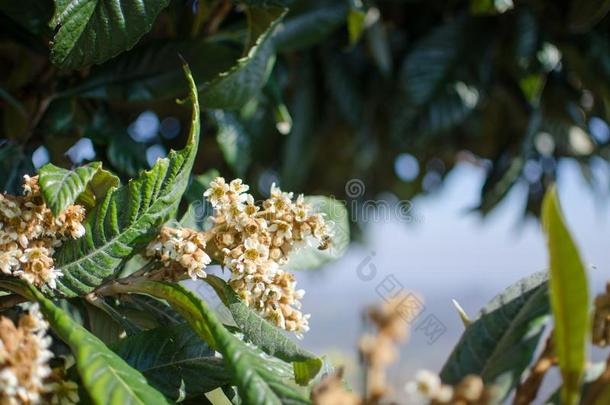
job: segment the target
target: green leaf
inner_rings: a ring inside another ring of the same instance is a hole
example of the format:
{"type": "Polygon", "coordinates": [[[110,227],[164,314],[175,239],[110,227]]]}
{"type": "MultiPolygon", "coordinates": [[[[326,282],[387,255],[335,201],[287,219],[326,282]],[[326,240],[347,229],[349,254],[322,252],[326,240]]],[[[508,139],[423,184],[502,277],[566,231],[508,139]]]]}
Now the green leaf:
{"type": "Polygon", "coordinates": [[[182,55],[189,63],[192,70],[200,83],[213,80],[221,72],[229,70],[239,57],[240,48],[234,42],[209,39],[205,40],[182,41],[152,40],[102,65],[93,67],[89,76],[74,87],[65,88],[58,93],[61,98],[76,95],[87,98],[131,102],[169,99],[182,96],[189,90],[184,82],[178,55],[182,55]],[[200,55],[214,55],[213,59],[201,58],[200,55]]]}
{"type": "Polygon", "coordinates": [[[588,311],[589,296],[587,279],[584,267],[577,248],[572,239],[564,221],[559,202],[556,187],[552,186],[547,192],[543,201],[542,220],[547,239],[550,264],[550,299],[555,324],[554,333],[554,344],[563,381],[562,394],[562,401],[566,404],[578,404],[580,393],[580,387],[586,359],[586,346],[590,323],[588,311]]]}
{"type": "Polygon", "coordinates": [[[202,107],[224,109],[237,109],[258,94],[266,82],[274,63],[275,53],[272,41],[272,33],[286,12],[282,10],[248,50],[246,56],[239,58],[237,51],[242,45],[223,37],[194,41],[154,41],[125,54],[93,70],[90,76],[77,86],[60,91],[60,97],[76,95],[85,97],[109,100],[143,101],[169,99],[184,94],[184,86],[181,80],[177,54],[183,55],[186,60],[191,61],[194,74],[199,78],[200,103],[202,107]],[[213,58],[201,58],[201,55],[213,55],[213,58]]]}
{"type": "Polygon", "coordinates": [[[464,18],[459,18],[449,23],[441,26],[418,42],[415,47],[405,58],[400,75],[400,83],[410,100],[416,105],[422,105],[431,99],[447,79],[455,64],[461,56],[461,51],[465,45],[466,28],[468,20],[464,18]]]}
{"type": "Polygon", "coordinates": [[[275,46],[278,51],[295,51],[310,47],[326,39],[340,27],[345,24],[348,8],[343,4],[330,6],[315,6],[300,13],[295,15],[291,13],[278,29],[278,31],[274,37],[274,42],[275,46]]]}
{"type": "Polygon", "coordinates": [[[56,252],[55,267],[64,274],[58,281],[58,291],[67,296],[83,295],[90,292],[107,278],[113,276],[120,268],[121,264],[140,249],[154,237],[159,226],[173,217],[187,185],[197,150],[199,137],[199,107],[196,88],[189,69],[184,67],[191,89],[191,100],[193,105],[192,120],[188,144],[181,152],[171,151],[167,158],[159,159],[149,171],[143,173],[128,184],[108,192],[104,200],[89,213],[84,224],[87,233],[80,239],[68,241],[56,252]]]}
{"type": "Polygon", "coordinates": [[[312,136],[317,133],[315,129],[319,118],[316,114],[317,92],[314,75],[314,65],[310,54],[304,53],[295,74],[299,79],[295,85],[293,97],[289,108],[294,118],[292,129],[284,144],[282,158],[282,165],[280,173],[282,185],[288,189],[302,189],[317,154],[320,137],[312,136]],[[298,166],[293,163],[299,161],[298,166]]]}
{"type": "Polygon", "coordinates": [[[520,146],[520,150],[517,156],[508,155],[503,150],[503,155],[494,162],[494,165],[487,178],[481,191],[481,201],[478,209],[485,213],[490,211],[504,198],[521,175],[527,159],[531,152],[534,136],[539,132],[541,121],[541,114],[538,108],[531,113],[523,141],[520,146]]]}
{"type": "Polygon", "coordinates": [[[88,303],[84,305],[87,315],[87,325],[89,330],[104,343],[108,345],[114,343],[120,339],[120,337],[125,331],[118,322],[117,322],[109,315],[101,309],[88,303]]]}
{"type": "Polygon", "coordinates": [[[503,0],[470,0],[470,9],[472,14],[477,15],[490,15],[501,14],[515,7],[511,1],[503,0]]]}
{"type": "Polygon", "coordinates": [[[141,372],[145,376],[149,383],[169,398],[173,400],[194,398],[230,382],[223,365],[223,360],[215,356],[214,351],[192,330],[188,324],[183,324],[174,326],[162,327],[140,333],[134,336],[123,339],[111,348],[130,365],[141,372]]]}
{"type": "Polygon", "coordinates": [[[468,326],[440,373],[443,382],[450,384],[457,384],[468,374],[481,375],[484,381],[497,387],[502,399],[519,383],[521,375],[531,362],[535,351],[541,338],[550,313],[546,272],[539,272],[521,280],[508,288],[485,306],[476,320],[468,326]]]}
{"type": "Polygon", "coordinates": [[[213,275],[207,275],[205,281],[212,286],[218,295],[229,310],[234,320],[246,339],[254,344],[266,353],[288,362],[292,362],[297,383],[304,385],[314,378],[322,366],[322,360],[314,355],[300,348],[279,329],[263,318],[255,311],[242,302],[230,286],[222,279],[213,275]]]}
{"type": "Polygon", "coordinates": [[[218,128],[216,138],[221,151],[227,163],[233,170],[238,177],[244,177],[251,160],[250,141],[250,137],[243,125],[234,114],[220,110],[212,110],[209,115],[218,128]]]}
{"type": "Polygon", "coordinates": [[[111,137],[106,151],[109,162],[116,171],[131,177],[136,177],[140,171],[148,169],[149,165],[146,158],[146,154],[147,144],[135,141],[126,133],[122,133],[111,137]]]}
{"type": "Polygon", "coordinates": [[[218,74],[216,78],[202,85],[201,104],[206,108],[229,109],[236,109],[242,106],[261,90],[267,81],[275,62],[275,49],[271,38],[274,30],[286,13],[286,9],[275,9],[277,14],[253,45],[248,51],[247,55],[239,60],[230,70],[218,74]]]}
{"type": "MultiPolygon", "coordinates": [[[[89,184],[100,170],[101,166],[101,162],[95,162],[79,167],[74,170],[69,170],[58,167],[50,163],[42,167],[39,171],[39,182],[44,200],[55,216],[61,214],[69,205],[73,204],[82,193],[85,192],[89,184]]],[[[118,187],[118,178],[114,177],[106,191],[112,187],[118,187]]]]}
{"type": "MultiPolygon", "coordinates": [[[[606,362],[599,362],[597,363],[593,363],[588,365],[585,371],[583,381],[582,390],[583,403],[591,404],[589,395],[595,395],[600,402],[593,402],[597,405],[602,405],[607,404],[610,397],[610,385],[606,384],[604,386],[604,393],[596,392],[592,392],[591,388],[594,382],[603,374],[606,369],[606,362]],[[608,399],[605,400],[602,395],[609,395],[608,399]]],[[[543,403],[546,405],[561,405],[561,388],[559,388],[543,403]]]]}
{"type": "Polygon", "coordinates": [[[317,246],[304,246],[292,253],[286,267],[293,270],[311,269],[319,267],[328,262],[335,260],[344,254],[349,244],[350,238],[349,222],[347,209],[341,201],[331,198],[323,196],[307,196],[304,201],[312,206],[314,211],[325,215],[325,220],[333,223],[332,229],[334,234],[332,237],[332,241],[329,249],[323,250],[319,250],[317,246]]]}
{"type": "Polygon", "coordinates": [[[12,280],[10,281],[0,281],[1,286],[12,290],[40,304],[41,311],[58,337],[64,341],[70,348],[75,358],[77,368],[83,384],[93,403],[103,405],[121,405],[126,403],[147,405],[152,404],[169,404],[163,395],[147,384],[146,380],[142,374],[131,367],[108,348],[98,338],[76,323],[63,311],[42,295],[36,288],[21,281],[12,280]]]}
{"type": "Polygon", "coordinates": [[[366,16],[366,12],[360,9],[353,8],[352,7],[348,13],[347,20],[348,31],[350,44],[354,45],[358,42],[362,35],[364,31],[364,25],[366,16]]]}
{"type": "Polygon", "coordinates": [[[253,405],[262,404],[279,405],[284,403],[299,404],[310,403],[308,390],[295,384],[292,369],[288,364],[273,358],[253,347],[248,345],[229,332],[217,318],[213,311],[190,291],[178,284],[145,280],[139,280],[129,285],[119,284],[114,285],[116,292],[127,292],[147,294],[165,300],[186,319],[194,330],[215,350],[222,353],[226,368],[245,403],[253,405]]]}
{"type": "Polygon", "coordinates": [[[130,302],[154,317],[160,325],[177,325],[183,323],[184,321],[180,315],[175,311],[165,302],[148,296],[140,295],[130,296],[130,302]]]}
{"type": "Polygon", "coordinates": [[[55,0],[56,10],[51,22],[56,31],[52,44],[50,56],[52,63],[62,68],[79,68],[93,63],[99,64],[134,46],[142,36],[150,30],[154,21],[161,10],[169,4],[169,0],[55,0]]]}
{"type": "Polygon", "coordinates": [[[103,200],[110,189],[117,188],[120,184],[120,179],[112,173],[100,167],[100,168],[89,182],[85,190],[77,198],[76,202],[83,205],[88,209],[92,209],[98,202],[103,200]]]}
{"type": "Polygon", "coordinates": [[[380,19],[372,24],[366,31],[366,40],[372,57],[379,71],[385,79],[391,77],[393,68],[392,55],[390,47],[390,40],[388,36],[387,28],[380,19]]]}

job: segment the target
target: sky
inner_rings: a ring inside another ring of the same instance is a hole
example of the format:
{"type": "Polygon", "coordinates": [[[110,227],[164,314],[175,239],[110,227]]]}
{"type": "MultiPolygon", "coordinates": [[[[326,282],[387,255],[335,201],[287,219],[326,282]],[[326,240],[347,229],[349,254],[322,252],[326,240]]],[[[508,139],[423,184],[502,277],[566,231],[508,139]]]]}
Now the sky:
{"type": "MultiPolygon", "coordinates": [[[[486,218],[468,210],[476,205],[484,175],[482,169],[463,163],[454,169],[440,190],[413,201],[415,221],[407,223],[396,220],[377,221],[366,224],[364,243],[352,244],[344,257],[320,270],[296,273],[299,286],[307,291],[302,309],[311,315],[309,330],[302,344],[316,353],[328,354],[335,362],[343,362],[349,371],[354,364],[358,338],[363,332],[361,313],[366,306],[380,301],[388,286],[413,292],[422,305],[421,316],[413,324],[430,319],[438,324],[439,333],[430,338],[422,331],[412,327],[410,339],[401,349],[401,359],[393,378],[404,381],[420,368],[439,370],[463,331],[463,327],[451,300],[456,299],[471,317],[475,317],[479,309],[511,283],[547,267],[547,256],[544,236],[536,219],[521,221],[525,188],[515,187],[497,209],[486,218]]],[[[573,161],[565,160],[559,164],[559,195],[567,222],[579,247],[590,278],[592,295],[602,291],[605,281],[610,279],[610,207],[607,196],[595,195],[581,177],[579,169],[573,161]]],[[[599,179],[609,191],[608,163],[600,163],[599,179]]]]}

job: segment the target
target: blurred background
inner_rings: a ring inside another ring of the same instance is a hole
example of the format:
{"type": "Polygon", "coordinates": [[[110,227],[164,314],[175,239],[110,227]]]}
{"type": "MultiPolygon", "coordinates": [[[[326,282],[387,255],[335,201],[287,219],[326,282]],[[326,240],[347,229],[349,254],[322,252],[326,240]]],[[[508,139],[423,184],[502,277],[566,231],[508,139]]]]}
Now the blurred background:
{"type": "Polygon", "coordinates": [[[411,336],[393,378],[398,387],[420,367],[439,369],[463,330],[451,300],[456,299],[471,317],[502,288],[526,275],[546,268],[546,250],[538,219],[544,189],[557,181],[566,217],[581,248],[597,293],[610,273],[608,193],[610,189],[610,32],[609,1],[477,0],[466,1],[370,0],[198,0],[171,0],[136,46],[101,64],[66,70],[49,62],[53,2],[42,0],[0,3],[0,189],[17,193],[21,177],[48,162],[70,168],[97,159],[126,180],[186,142],[189,109],[174,102],[187,93],[178,55],[189,61],[202,94],[203,135],[188,201],[201,199],[200,177],[214,169],[227,178],[242,177],[259,196],[265,196],[272,182],[297,193],[331,195],[345,201],[351,212],[353,242],[344,258],[323,268],[297,274],[300,285],[307,290],[303,309],[312,314],[311,330],[304,339],[304,346],[354,367],[362,309],[398,289],[414,292],[422,304],[421,316],[413,321],[411,336]],[[221,78],[226,78],[220,96],[208,93],[221,78]]]}

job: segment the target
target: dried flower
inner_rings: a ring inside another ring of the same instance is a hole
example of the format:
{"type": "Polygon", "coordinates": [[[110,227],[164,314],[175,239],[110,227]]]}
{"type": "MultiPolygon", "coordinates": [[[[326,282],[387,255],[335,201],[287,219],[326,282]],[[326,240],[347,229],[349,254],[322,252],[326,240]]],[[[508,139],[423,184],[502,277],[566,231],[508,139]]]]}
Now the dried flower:
{"type": "Polygon", "coordinates": [[[367,401],[371,403],[375,403],[389,392],[389,387],[386,381],[386,368],[398,358],[398,352],[396,348],[396,344],[406,339],[407,333],[407,324],[401,313],[398,309],[405,299],[405,295],[400,294],[387,302],[379,308],[372,308],[369,312],[369,317],[376,327],[378,333],[375,335],[364,335],[360,341],[360,353],[367,366],[367,390],[368,396],[367,401]]]}
{"type": "Polygon", "coordinates": [[[8,318],[0,317],[0,403],[15,404],[31,404],[40,403],[44,388],[44,379],[50,375],[51,371],[47,363],[53,355],[48,349],[51,343],[51,338],[46,335],[48,326],[39,313],[37,306],[32,306],[28,314],[22,316],[17,326],[8,318]]]}
{"type": "Polygon", "coordinates": [[[610,345],[610,281],[606,285],[606,291],[595,298],[594,303],[593,330],[592,328],[592,343],[598,346],[603,347],[610,345]]]}
{"type": "Polygon", "coordinates": [[[69,238],[81,238],[85,233],[85,229],[82,223],[85,216],[85,209],[79,205],[71,205],[56,218],[43,201],[38,183],[38,176],[32,177],[25,175],[23,184],[24,196],[14,196],[6,194],[0,194],[0,271],[5,274],[9,274],[22,278],[39,287],[46,285],[51,288],[56,288],[56,279],[63,274],[54,269],[53,253],[56,248],[69,238]]]}
{"type": "Polygon", "coordinates": [[[314,405],[356,405],[363,404],[359,396],[345,389],[343,385],[342,378],[343,370],[340,368],[338,372],[327,376],[318,383],[312,390],[312,401],[314,405]]]}

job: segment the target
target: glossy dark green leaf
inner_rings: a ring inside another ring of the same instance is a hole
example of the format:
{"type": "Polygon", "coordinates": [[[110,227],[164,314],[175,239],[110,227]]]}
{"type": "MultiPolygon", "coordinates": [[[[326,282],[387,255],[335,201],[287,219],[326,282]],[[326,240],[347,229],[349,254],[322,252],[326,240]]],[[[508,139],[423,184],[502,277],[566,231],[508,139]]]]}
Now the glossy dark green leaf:
{"type": "Polygon", "coordinates": [[[216,78],[203,84],[201,96],[201,104],[207,108],[230,109],[237,109],[248,101],[262,89],[268,78],[275,61],[275,50],[272,39],[272,33],[283,18],[286,13],[285,9],[277,9],[275,19],[269,19],[269,24],[253,45],[248,51],[246,56],[238,60],[230,70],[218,74],[216,78]]]}
{"type": "Polygon", "coordinates": [[[590,330],[588,285],[585,269],[576,246],[565,223],[560,206],[556,187],[552,186],[547,192],[543,201],[542,218],[543,225],[547,239],[550,265],[550,298],[554,321],[554,346],[563,380],[562,391],[562,402],[570,405],[578,403],[580,395],[580,387],[587,358],[586,354],[587,338],[590,330]]]}
{"type": "Polygon", "coordinates": [[[299,384],[306,384],[317,375],[322,365],[322,360],[314,355],[300,348],[279,329],[260,316],[258,313],[241,301],[237,295],[225,281],[213,275],[208,275],[205,280],[211,285],[229,310],[235,322],[246,339],[268,354],[293,364],[295,379],[299,384]]]}
{"type": "Polygon", "coordinates": [[[75,358],[76,364],[82,383],[94,404],[105,405],[122,405],[127,403],[144,405],[157,404],[170,404],[163,395],[149,385],[143,375],[138,371],[132,368],[123,360],[109,349],[98,338],[76,323],[62,310],[56,306],[32,286],[20,281],[3,281],[0,285],[13,290],[40,304],[41,311],[50,324],[55,333],[69,346],[75,358]]]}
{"type": "Polygon", "coordinates": [[[275,53],[272,41],[272,33],[285,14],[283,9],[274,14],[276,18],[270,21],[266,28],[247,51],[246,55],[240,58],[241,44],[222,38],[192,41],[153,41],[93,70],[90,76],[77,86],[65,89],[60,92],[60,96],[79,95],[85,97],[111,100],[144,101],[167,99],[183,95],[186,89],[180,75],[179,54],[192,64],[192,69],[195,75],[199,79],[200,103],[202,107],[225,109],[237,109],[261,91],[267,80],[275,59],[275,53]],[[201,58],[201,55],[213,55],[213,58],[201,58]]]}
{"type": "Polygon", "coordinates": [[[195,77],[197,77],[199,87],[204,82],[212,80],[216,75],[231,68],[240,55],[241,47],[232,41],[210,40],[193,41],[153,40],[119,56],[103,65],[93,67],[89,76],[75,86],[63,88],[59,93],[59,97],[77,96],[96,99],[131,102],[157,100],[166,100],[184,95],[188,90],[188,86],[184,83],[180,60],[178,55],[182,55],[189,63],[195,77]],[[214,58],[201,58],[200,55],[214,55],[214,58]]]}
{"type": "Polygon", "coordinates": [[[58,291],[67,296],[82,295],[88,293],[101,284],[103,280],[114,275],[124,261],[134,254],[155,236],[158,227],[173,216],[186,188],[198,146],[199,134],[199,107],[195,84],[190,74],[189,68],[184,66],[191,88],[191,99],[193,107],[191,128],[188,143],[184,149],[178,152],[172,151],[167,158],[158,160],[152,168],[126,185],[110,191],[102,202],[98,203],[94,210],[88,213],[85,223],[86,234],[82,238],[68,241],[56,253],[55,267],[64,274],[58,281],[58,291]]]}
{"type": "Polygon", "coordinates": [[[250,136],[247,132],[244,126],[238,119],[235,114],[219,110],[212,110],[209,115],[217,126],[217,132],[216,139],[225,160],[232,169],[237,177],[244,177],[251,160],[250,136]]]}
{"type": "Polygon", "coordinates": [[[130,365],[141,372],[146,378],[150,384],[172,400],[196,398],[216,388],[229,383],[229,378],[224,368],[223,360],[215,355],[214,351],[198,336],[188,324],[177,325],[152,329],[124,339],[113,345],[112,349],[130,365]]]}
{"type": "Polygon", "coordinates": [[[289,14],[288,18],[280,25],[273,41],[278,51],[293,51],[310,47],[322,41],[327,38],[339,28],[345,24],[348,9],[345,4],[337,4],[339,5],[313,7],[302,12],[296,15],[289,14]]]}
{"type": "Polygon", "coordinates": [[[117,342],[125,331],[120,324],[102,310],[90,304],[86,304],[85,307],[87,315],[87,326],[90,331],[103,342],[107,345],[117,342]]]}
{"type": "Polygon", "coordinates": [[[511,156],[508,151],[501,157],[497,159],[483,186],[480,205],[478,208],[485,213],[490,211],[494,207],[504,198],[521,175],[527,159],[531,153],[533,138],[539,131],[541,119],[540,110],[536,110],[531,114],[524,138],[518,156],[511,156]]]}
{"type": "Polygon", "coordinates": [[[465,46],[465,28],[468,20],[464,18],[459,18],[451,22],[434,29],[430,34],[419,41],[414,48],[406,57],[400,73],[400,83],[410,100],[417,105],[423,104],[432,98],[435,93],[446,81],[455,63],[461,56],[460,50],[465,46]]]}
{"type": "Polygon", "coordinates": [[[193,329],[215,350],[223,355],[225,366],[245,403],[255,405],[262,404],[279,405],[284,403],[299,404],[305,404],[310,403],[308,389],[299,386],[295,383],[292,369],[290,365],[268,355],[252,346],[248,345],[228,331],[208,306],[191,292],[178,284],[140,280],[129,285],[117,285],[115,291],[147,294],[165,300],[185,318],[193,329]]]}
{"type": "Polygon", "coordinates": [[[51,46],[51,62],[62,68],[77,68],[91,64],[99,64],[134,46],[142,36],[150,30],[159,12],[169,4],[169,0],[55,0],[55,13],[51,22],[56,31],[51,46]]]}
{"type": "Polygon", "coordinates": [[[126,133],[122,133],[111,137],[106,150],[108,161],[116,171],[125,175],[132,177],[136,177],[142,170],[146,170],[150,167],[146,159],[147,144],[135,141],[126,133]]]}
{"type": "Polygon", "coordinates": [[[485,382],[496,386],[502,399],[519,383],[522,374],[532,361],[550,313],[546,272],[540,272],[521,280],[508,288],[484,307],[476,320],[468,326],[444,366],[440,374],[444,383],[457,384],[468,374],[481,375],[485,382]]]}
{"type": "Polygon", "coordinates": [[[314,68],[311,55],[304,54],[297,70],[298,81],[289,107],[294,119],[292,129],[284,144],[281,174],[282,185],[291,190],[298,190],[303,188],[303,184],[308,175],[316,155],[318,146],[321,141],[319,137],[314,136],[318,117],[316,113],[316,100],[317,90],[315,85],[314,68]],[[296,161],[300,162],[298,166],[294,165],[296,161]]]}

